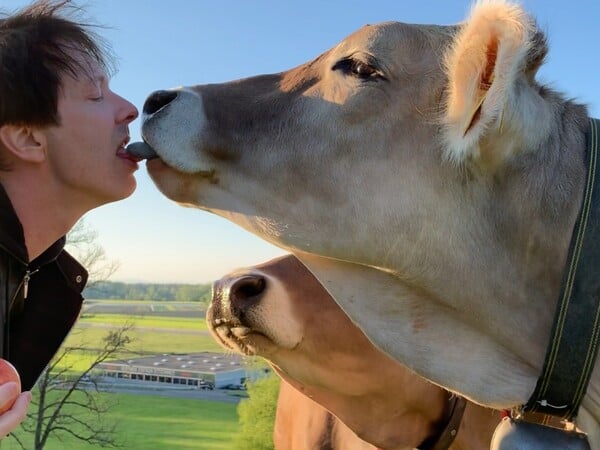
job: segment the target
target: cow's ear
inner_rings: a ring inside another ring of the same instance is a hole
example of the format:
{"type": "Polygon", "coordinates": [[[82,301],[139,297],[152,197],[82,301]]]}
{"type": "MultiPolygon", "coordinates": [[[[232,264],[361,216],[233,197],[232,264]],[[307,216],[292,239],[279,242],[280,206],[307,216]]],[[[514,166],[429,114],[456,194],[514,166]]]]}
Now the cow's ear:
{"type": "MultiPolygon", "coordinates": [[[[463,162],[469,159],[480,160],[485,163],[496,165],[523,143],[518,141],[527,136],[517,136],[513,134],[527,134],[524,129],[525,123],[518,124],[527,110],[531,111],[534,103],[541,102],[535,86],[534,76],[547,52],[546,42],[542,33],[536,29],[535,23],[520,6],[501,1],[478,1],[474,7],[468,20],[461,26],[448,53],[445,61],[448,78],[446,105],[444,119],[447,157],[454,161],[463,162]],[[501,133],[512,133],[505,139],[497,139],[501,133]],[[500,147],[493,143],[506,142],[507,146],[500,147]]],[[[531,118],[525,118],[525,122],[531,122],[531,118]]]]}

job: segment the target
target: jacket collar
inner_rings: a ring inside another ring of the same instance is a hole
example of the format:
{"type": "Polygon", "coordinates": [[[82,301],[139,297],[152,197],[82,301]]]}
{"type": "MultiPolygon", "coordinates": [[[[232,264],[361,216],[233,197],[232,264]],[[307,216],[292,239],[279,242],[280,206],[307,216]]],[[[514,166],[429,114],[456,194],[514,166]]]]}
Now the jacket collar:
{"type": "Polygon", "coordinates": [[[6,192],[0,183],[0,246],[2,247],[13,256],[18,259],[26,265],[29,259],[25,244],[23,228],[18,218],[11,202],[6,192]]]}
{"type": "Polygon", "coordinates": [[[22,225],[7,194],[2,185],[0,183],[0,247],[5,249],[5,250],[24,264],[34,269],[51,261],[55,260],[63,249],[66,241],[65,237],[60,238],[45,251],[33,261],[29,264],[29,258],[25,242],[22,225]]]}

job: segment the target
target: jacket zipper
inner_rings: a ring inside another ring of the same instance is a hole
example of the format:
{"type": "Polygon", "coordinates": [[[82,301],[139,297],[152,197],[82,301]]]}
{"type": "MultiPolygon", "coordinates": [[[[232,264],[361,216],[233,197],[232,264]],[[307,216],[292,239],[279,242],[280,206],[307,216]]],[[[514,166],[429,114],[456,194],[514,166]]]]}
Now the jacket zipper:
{"type": "Polygon", "coordinates": [[[32,271],[28,268],[24,276],[22,284],[23,284],[23,291],[24,301],[28,296],[28,292],[29,282],[32,275],[39,271],[39,268],[32,271]]]}

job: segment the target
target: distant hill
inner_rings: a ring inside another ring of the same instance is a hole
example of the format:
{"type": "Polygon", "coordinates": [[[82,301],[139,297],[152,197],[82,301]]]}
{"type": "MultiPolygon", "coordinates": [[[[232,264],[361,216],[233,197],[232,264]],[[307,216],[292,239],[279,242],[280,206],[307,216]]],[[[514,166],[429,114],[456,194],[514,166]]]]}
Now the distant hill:
{"type": "Polygon", "coordinates": [[[92,299],[112,299],[135,300],[169,301],[190,302],[201,302],[206,303],[210,301],[211,291],[211,284],[163,284],[141,283],[130,283],[103,281],[95,283],[84,290],[83,294],[85,298],[92,299]]]}

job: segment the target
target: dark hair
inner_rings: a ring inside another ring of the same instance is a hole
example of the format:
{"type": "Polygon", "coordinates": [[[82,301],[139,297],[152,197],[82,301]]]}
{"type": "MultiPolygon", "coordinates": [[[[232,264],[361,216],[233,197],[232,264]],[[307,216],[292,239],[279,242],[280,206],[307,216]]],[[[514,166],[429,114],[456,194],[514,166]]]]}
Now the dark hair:
{"type": "Polygon", "coordinates": [[[0,16],[0,126],[7,124],[42,126],[60,124],[57,106],[62,77],[67,74],[77,78],[83,75],[90,75],[89,62],[98,62],[103,69],[108,70],[110,50],[106,43],[89,29],[93,26],[69,18],[81,14],[81,9],[73,5],[70,0],[38,0],[30,5],[9,15],[0,16]]]}

